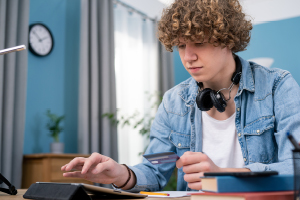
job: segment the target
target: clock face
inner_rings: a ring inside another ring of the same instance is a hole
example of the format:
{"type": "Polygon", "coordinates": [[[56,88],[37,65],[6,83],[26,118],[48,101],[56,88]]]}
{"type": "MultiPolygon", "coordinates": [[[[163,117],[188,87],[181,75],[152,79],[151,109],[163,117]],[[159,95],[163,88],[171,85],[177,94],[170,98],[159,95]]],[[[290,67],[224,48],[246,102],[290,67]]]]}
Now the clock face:
{"type": "Polygon", "coordinates": [[[29,48],[33,54],[40,56],[45,56],[49,54],[52,50],[53,46],[53,39],[52,35],[50,31],[45,25],[41,24],[34,24],[30,26],[29,33],[29,48]]]}

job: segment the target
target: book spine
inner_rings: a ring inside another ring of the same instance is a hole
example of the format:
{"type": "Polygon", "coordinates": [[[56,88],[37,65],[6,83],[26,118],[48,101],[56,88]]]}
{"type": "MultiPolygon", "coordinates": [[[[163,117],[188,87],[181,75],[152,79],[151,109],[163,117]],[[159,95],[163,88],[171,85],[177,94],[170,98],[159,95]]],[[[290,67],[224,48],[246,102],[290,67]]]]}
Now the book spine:
{"type": "Polygon", "coordinates": [[[217,184],[218,191],[216,192],[253,192],[274,191],[285,191],[292,190],[294,189],[293,176],[280,176],[258,177],[247,177],[243,178],[239,177],[240,178],[228,176],[224,177],[217,177],[217,184]]]}

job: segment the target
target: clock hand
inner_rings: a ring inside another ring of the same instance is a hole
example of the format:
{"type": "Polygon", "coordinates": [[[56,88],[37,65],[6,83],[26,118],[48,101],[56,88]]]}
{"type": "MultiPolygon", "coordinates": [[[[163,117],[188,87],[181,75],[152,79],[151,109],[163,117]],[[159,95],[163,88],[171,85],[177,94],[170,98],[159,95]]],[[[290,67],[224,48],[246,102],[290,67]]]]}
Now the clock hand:
{"type": "Polygon", "coordinates": [[[39,40],[42,41],[48,38],[48,36],[45,37],[39,40]]]}
{"type": "Polygon", "coordinates": [[[35,31],[32,31],[35,36],[36,34],[37,39],[38,37],[39,42],[43,41],[41,39],[35,31]]]}

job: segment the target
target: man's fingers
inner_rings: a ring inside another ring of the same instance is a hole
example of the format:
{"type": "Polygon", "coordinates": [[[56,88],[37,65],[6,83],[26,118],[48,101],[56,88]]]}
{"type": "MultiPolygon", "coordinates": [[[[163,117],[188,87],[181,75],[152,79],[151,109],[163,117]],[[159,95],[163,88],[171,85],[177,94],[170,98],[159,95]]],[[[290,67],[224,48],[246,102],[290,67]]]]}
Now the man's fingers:
{"type": "Polygon", "coordinates": [[[196,173],[202,171],[201,168],[201,167],[200,163],[196,163],[194,164],[182,166],[184,167],[182,169],[184,173],[188,174],[192,173],[196,173]]]}
{"type": "Polygon", "coordinates": [[[78,168],[78,166],[83,166],[83,162],[84,163],[86,158],[80,157],[76,157],[78,158],[75,158],[67,164],[62,167],[61,169],[65,171],[71,171],[73,169],[78,168]]]}
{"type": "Polygon", "coordinates": [[[201,162],[197,163],[189,165],[183,166],[182,170],[183,170],[184,173],[192,173],[203,172],[207,172],[211,171],[212,166],[211,165],[209,162],[201,162]]]}
{"type": "Polygon", "coordinates": [[[79,165],[75,166],[72,170],[74,170],[81,171],[83,167],[83,165],[79,165]]]}
{"type": "Polygon", "coordinates": [[[202,182],[194,182],[192,183],[188,183],[188,187],[195,190],[201,190],[202,188],[202,182]]]}
{"type": "Polygon", "coordinates": [[[91,172],[94,174],[98,174],[106,170],[108,170],[112,169],[111,163],[109,162],[104,161],[104,162],[97,164],[91,172]]]}
{"type": "Polygon", "coordinates": [[[198,172],[200,173],[185,174],[184,176],[184,180],[189,183],[196,182],[202,181],[201,180],[201,178],[199,178],[203,176],[203,172],[198,172]]]}
{"type": "Polygon", "coordinates": [[[66,167],[68,164],[65,165],[61,167],[61,171],[64,171],[66,167]]]}
{"type": "Polygon", "coordinates": [[[64,178],[65,177],[69,177],[82,178],[83,178],[84,180],[85,176],[83,173],[82,175],[80,171],[75,171],[77,172],[69,172],[63,173],[64,178]]]}
{"type": "Polygon", "coordinates": [[[182,161],[179,159],[176,161],[176,166],[178,169],[182,167],[183,165],[182,161]]]}
{"type": "MultiPolygon", "coordinates": [[[[79,164],[77,165],[73,168],[70,170],[69,171],[75,170],[80,171],[82,170],[83,164],[79,164]]],[[[61,167],[62,172],[63,171],[68,171],[66,170],[65,170],[68,164],[67,164],[61,167]]]]}
{"type": "Polygon", "coordinates": [[[108,158],[98,153],[93,153],[90,157],[85,160],[87,161],[85,161],[81,171],[82,174],[88,173],[86,172],[92,169],[89,169],[93,166],[97,166],[98,164],[103,162],[104,160],[105,162],[105,158],[108,158]]]}
{"type": "Polygon", "coordinates": [[[176,165],[177,168],[181,168],[183,166],[189,165],[193,164],[198,163],[207,159],[207,155],[203,154],[205,153],[197,152],[192,152],[188,151],[186,152],[181,156],[179,160],[177,160],[176,165]]]}
{"type": "Polygon", "coordinates": [[[88,172],[93,164],[94,164],[94,161],[90,159],[87,159],[84,164],[82,168],[81,173],[84,174],[88,172]]]}

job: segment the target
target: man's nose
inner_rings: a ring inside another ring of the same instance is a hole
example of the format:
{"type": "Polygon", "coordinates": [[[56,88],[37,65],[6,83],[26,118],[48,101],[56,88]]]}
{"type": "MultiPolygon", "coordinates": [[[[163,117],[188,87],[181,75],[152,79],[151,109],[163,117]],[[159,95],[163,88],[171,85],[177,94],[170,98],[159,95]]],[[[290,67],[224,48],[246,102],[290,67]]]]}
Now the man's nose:
{"type": "Polygon", "coordinates": [[[191,62],[196,60],[197,59],[197,55],[194,49],[195,48],[190,47],[187,45],[185,49],[185,54],[184,58],[186,62],[191,62]]]}

